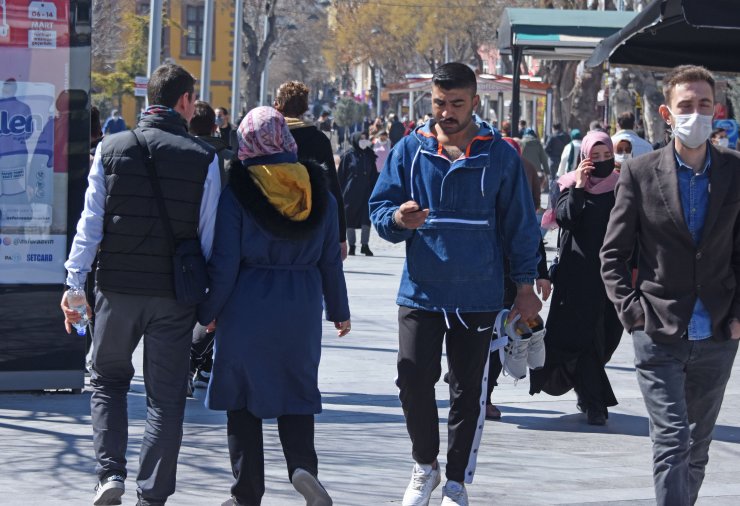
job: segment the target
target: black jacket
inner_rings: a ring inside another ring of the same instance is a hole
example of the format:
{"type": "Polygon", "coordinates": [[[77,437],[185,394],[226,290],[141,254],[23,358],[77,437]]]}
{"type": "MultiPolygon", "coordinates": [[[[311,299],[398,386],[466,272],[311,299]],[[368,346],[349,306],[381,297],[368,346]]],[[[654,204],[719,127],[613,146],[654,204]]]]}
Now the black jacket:
{"type": "Polygon", "coordinates": [[[301,123],[294,123],[295,127],[289,122],[290,131],[294,138],[298,147],[298,158],[302,163],[313,161],[325,167],[329,189],[337,202],[338,208],[338,215],[339,237],[340,242],[346,242],[346,223],[343,198],[337,177],[337,173],[331,143],[327,137],[314,126],[301,123]]]}
{"type": "Polygon", "coordinates": [[[351,147],[342,155],[338,172],[338,178],[344,200],[344,209],[348,228],[360,228],[364,225],[370,226],[370,222],[368,202],[378,177],[378,173],[375,164],[376,156],[372,148],[360,149],[358,144],[362,133],[358,132],[351,137],[351,147]]]}
{"type": "MultiPolygon", "coordinates": [[[[172,251],[168,243],[141,149],[131,131],[104,137],[101,150],[107,193],[104,217],[103,239],[100,245],[96,281],[99,289],[122,293],[169,297],[174,298],[174,281],[172,275],[172,251]]],[[[177,114],[168,116],[158,115],[144,116],[138,124],[152,155],[176,241],[198,238],[198,230],[201,201],[208,168],[214,157],[213,148],[187,134],[186,121],[177,114]]]]}
{"type": "Polygon", "coordinates": [[[227,182],[229,173],[231,169],[232,163],[238,163],[235,150],[230,149],[229,145],[222,138],[213,136],[198,136],[199,139],[209,144],[213,148],[215,149],[219,164],[219,169],[221,180],[221,188],[223,189],[227,182]]]}

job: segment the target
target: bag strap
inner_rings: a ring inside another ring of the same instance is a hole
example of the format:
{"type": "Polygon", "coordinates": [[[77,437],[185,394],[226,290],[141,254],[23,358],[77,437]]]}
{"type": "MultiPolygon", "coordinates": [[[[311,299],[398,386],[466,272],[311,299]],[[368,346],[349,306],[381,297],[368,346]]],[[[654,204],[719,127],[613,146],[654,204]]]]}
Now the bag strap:
{"type": "Polygon", "coordinates": [[[156,174],[155,163],[148,147],[148,144],[141,131],[138,129],[131,130],[142,152],[144,161],[159,210],[159,214],[164,226],[168,243],[173,254],[175,251],[175,238],[167,210],[159,181],[156,174]]]}

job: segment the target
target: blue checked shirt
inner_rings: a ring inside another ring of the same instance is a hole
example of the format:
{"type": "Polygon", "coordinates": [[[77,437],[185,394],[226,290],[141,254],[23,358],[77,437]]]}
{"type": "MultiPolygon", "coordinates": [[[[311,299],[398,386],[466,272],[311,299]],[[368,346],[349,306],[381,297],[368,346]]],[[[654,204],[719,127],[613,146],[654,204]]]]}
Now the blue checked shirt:
{"type": "MultiPolygon", "coordinates": [[[[705,165],[701,171],[697,173],[682,160],[678,153],[675,153],[678,166],[677,170],[679,190],[685,220],[695,245],[699,244],[701,240],[708,207],[710,189],[709,182],[711,155],[708,146],[705,165]]],[[[708,312],[701,300],[697,298],[687,331],[689,340],[703,340],[712,336],[712,322],[708,312]]]]}

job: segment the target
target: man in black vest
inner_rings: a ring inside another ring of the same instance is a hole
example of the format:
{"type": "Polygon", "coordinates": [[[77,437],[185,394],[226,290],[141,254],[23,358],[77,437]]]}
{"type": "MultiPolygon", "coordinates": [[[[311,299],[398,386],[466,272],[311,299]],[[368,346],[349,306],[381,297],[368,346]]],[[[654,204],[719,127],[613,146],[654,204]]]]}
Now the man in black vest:
{"type": "MultiPolygon", "coordinates": [[[[66,267],[68,288],[82,288],[97,251],[96,288],[96,322],[93,335],[91,416],[99,482],[93,504],[120,504],[126,476],[126,451],[128,431],[127,394],[133,374],[132,355],[142,336],[145,342],[144,371],[148,408],[137,479],[139,506],[162,505],[175,490],[176,466],[181,442],[191,338],[195,319],[195,306],[179,304],[175,297],[171,251],[146,166],[143,151],[130,131],[105,137],[97,149],[90,172],[84,208],[66,267]]],[[[176,242],[198,238],[205,258],[211,254],[217,202],[220,192],[219,166],[213,148],[187,134],[187,123],[195,109],[194,78],[184,69],[176,65],[162,65],[152,74],[147,89],[150,106],[142,116],[138,127],[150,149],[176,242]]],[[[79,319],[79,314],[69,308],[66,291],[62,300],[66,328],[79,319]]]]}

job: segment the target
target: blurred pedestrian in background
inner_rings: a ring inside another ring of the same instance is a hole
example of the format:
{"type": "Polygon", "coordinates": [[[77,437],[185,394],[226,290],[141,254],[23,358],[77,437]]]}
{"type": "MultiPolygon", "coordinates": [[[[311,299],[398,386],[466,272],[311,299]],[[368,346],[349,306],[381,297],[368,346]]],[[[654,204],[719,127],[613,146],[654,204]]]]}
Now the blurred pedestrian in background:
{"type": "Polygon", "coordinates": [[[368,206],[368,202],[378,177],[378,173],[375,163],[377,156],[373,150],[371,142],[363,132],[356,132],[351,136],[351,147],[342,154],[338,172],[338,177],[344,201],[344,206],[347,228],[348,255],[356,255],[356,229],[361,229],[361,247],[360,252],[367,256],[374,256],[369,247],[369,240],[371,228],[368,206]]]}

